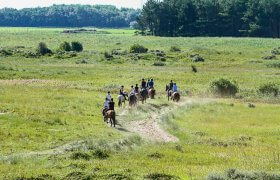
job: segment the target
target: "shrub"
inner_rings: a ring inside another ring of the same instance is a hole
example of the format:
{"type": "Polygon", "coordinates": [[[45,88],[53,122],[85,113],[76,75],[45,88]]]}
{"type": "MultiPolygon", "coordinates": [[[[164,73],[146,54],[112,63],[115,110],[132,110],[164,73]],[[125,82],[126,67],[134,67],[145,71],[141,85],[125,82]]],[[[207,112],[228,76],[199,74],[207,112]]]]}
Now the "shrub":
{"type": "Polygon", "coordinates": [[[81,52],[83,51],[83,46],[80,42],[74,41],[75,42],[71,42],[72,51],[81,52]]]}
{"type": "Polygon", "coordinates": [[[104,55],[105,59],[109,60],[113,59],[113,55],[111,54],[106,51],[105,53],[104,51],[104,55]]]}
{"type": "Polygon", "coordinates": [[[175,46],[171,46],[170,51],[173,52],[180,52],[181,50],[179,47],[175,46]]]}
{"type": "Polygon", "coordinates": [[[149,50],[143,46],[138,44],[134,44],[134,45],[130,47],[130,53],[145,53],[149,50]]]}
{"type": "Polygon", "coordinates": [[[208,175],[207,180],[244,180],[264,180],[264,179],[271,180],[278,180],[280,179],[280,175],[278,174],[271,174],[264,172],[244,172],[234,169],[230,169],[225,172],[226,173],[220,174],[216,174],[216,173],[208,175]]]}
{"type": "Polygon", "coordinates": [[[196,67],[197,66],[192,65],[191,68],[192,68],[192,72],[197,73],[198,71],[196,67]]]}
{"type": "Polygon", "coordinates": [[[71,51],[72,49],[70,43],[66,42],[63,42],[61,45],[60,43],[59,50],[64,51],[71,51]]]}
{"type": "Polygon", "coordinates": [[[195,62],[204,62],[205,60],[202,56],[198,55],[194,55],[192,58],[192,61],[195,62]]]}
{"type": "Polygon", "coordinates": [[[90,159],[90,155],[86,153],[80,152],[76,152],[71,155],[71,159],[77,160],[81,159],[88,160],[90,159]]]}
{"type": "Polygon", "coordinates": [[[7,56],[9,56],[13,54],[10,50],[0,49],[0,55],[7,56]]]}
{"type": "Polygon", "coordinates": [[[37,48],[37,53],[41,55],[52,54],[52,52],[47,46],[44,42],[40,42],[37,48]]]}
{"type": "Polygon", "coordinates": [[[166,66],[166,64],[164,62],[160,61],[156,62],[155,63],[154,61],[153,66],[166,66]]]}
{"type": "Polygon", "coordinates": [[[100,159],[105,159],[109,158],[109,153],[107,151],[100,149],[98,149],[94,151],[93,154],[94,157],[100,159]]]}
{"type": "Polygon", "coordinates": [[[210,86],[213,92],[214,92],[220,95],[225,96],[235,96],[238,91],[238,87],[235,82],[233,82],[227,79],[221,78],[221,79],[213,81],[210,86]]]}
{"type": "Polygon", "coordinates": [[[270,52],[274,55],[280,55],[280,47],[276,48],[275,48],[270,52]]]}
{"type": "Polygon", "coordinates": [[[159,173],[152,173],[147,175],[146,174],[145,179],[157,180],[161,180],[159,179],[164,180],[175,180],[180,179],[176,176],[170,175],[159,173]]]}
{"type": "Polygon", "coordinates": [[[266,65],[269,67],[276,68],[280,68],[280,62],[274,62],[266,65]]]}
{"type": "Polygon", "coordinates": [[[280,91],[278,86],[274,83],[267,83],[269,84],[265,84],[260,87],[259,90],[260,93],[266,95],[271,95],[278,96],[278,95],[280,91]]]}
{"type": "Polygon", "coordinates": [[[267,60],[271,60],[276,59],[276,56],[274,55],[268,55],[270,56],[266,56],[262,57],[262,59],[267,60]]]}

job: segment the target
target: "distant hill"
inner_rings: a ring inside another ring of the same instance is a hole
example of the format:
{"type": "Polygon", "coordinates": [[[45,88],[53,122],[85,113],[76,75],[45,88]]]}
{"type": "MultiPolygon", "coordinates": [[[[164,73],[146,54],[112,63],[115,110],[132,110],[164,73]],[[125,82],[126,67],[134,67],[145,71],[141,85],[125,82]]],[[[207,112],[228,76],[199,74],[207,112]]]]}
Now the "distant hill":
{"type": "Polygon", "coordinates": [[[116,28],[117,27],[129,27],[130,23],[136,20],[141,10],[137,10],[128,8],[123,8],[119,9],[114,6],[108,5],[54,5],[49,7],[27,8],[21,9],[19,10],[10,8],[6,8],[0,9],[0,26],[19,27],[81,27],[88,26],[116,28]]]}

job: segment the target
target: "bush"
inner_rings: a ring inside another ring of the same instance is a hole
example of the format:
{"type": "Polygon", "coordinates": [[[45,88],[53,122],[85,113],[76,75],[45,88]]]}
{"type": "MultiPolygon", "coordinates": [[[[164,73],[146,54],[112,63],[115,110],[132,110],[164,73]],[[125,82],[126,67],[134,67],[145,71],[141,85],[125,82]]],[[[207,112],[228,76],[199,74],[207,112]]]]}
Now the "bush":
{"type": "Polygon", "coordinates": [[[52,51],[50,49],[49,50],[47,46],[44,42],[40,42],[37,48],[37,53],[41,55],[52,54],[52,51]]]}
{"type": "Polygon", "coordinates": [[[71,155],[71,159],[77,160],[82,159],[86,160],[90,160],[90,155],[86,153],[82,152],[76,152],[71,155]]]}
{"type": "Polygon", "coordinates": [[[172,46],[170,49],[171,52],[180,52],[182,50],[180,48],[176,46],[172,46]]]}
{"type": "Polygon", "coordinates": [[[153,66],[166,66],[166,64],[164,62],[160,61],[156,62],[155,63],[154,61],[153,66]]]}
{"type": "Polygon", "coordinates": [[[269,67],[274,68],[280,68],[280,62],[274,62],[266,65],[269,67]]]}
{"type": "Polygon", "coordinates": [[[106,60],[110,60],[113,59],[113,55],[109,53],[106,51],[105,53],[104,51],[104,56],[106,60]]]}
{"type": "Polygon", "coordinates": [[[107,151],[100,149],[98,149],[94,151],[93,154],[94,157],[100,159],[105,159],[109,158],[109,153],[107,151]]]}
{"type": "Polygon", "coordinates": [[[74,41],[76,42],[71,42],[72,51],[81,52],[83,51],[83,46],[80,42],[74,41]]]}
{"type": "Polygon", "coordinates": [[[271,95],[278,96],[278,95],[280,91],[278,86],[274,83],[270,83],[263,85],[259,88],[259,92],[262,94],[267,95],[271,95]]]}
{"type": "Polygon", "coordinates": [[[60,43],[59,50],[64,51],[71,51],[72,49],[70,43],[66,42],[63,42],[61,45],[60,43]]]}
{"type": "Polygon", "coordinates": [[[192,61],[195,62],[204,62],[205,60],[203,57],[197,54],[197,55],[192,56],[192,61]]]}
{"type": "Polygon", "coordinates": [[[197,73],[198,71],[196,67],[197,66],[192,65],[191,68],[192,68],[192,72],[197,73]]]}
{"type": "Polygon", "coordinates": [[[278,180],[280,179],[280,175],[278,174],[269,174],[265,172],[244,172],[234,169],[230,169],[225,172],[226,173],[220,174],[215,174],[217,173],[211,174],[207,177],[207,180],[278,180]]]}
{"type": "Polygon", "coordinates": [[[159,173],[152,173],[147,175],[146,174],[145,179],[158,180],[175,180],[180,179],[176,176],[170,175],[159,173]]]}
{"type": "Polygon", "coordinates": [[[222,78],[218,80],[212,82],[210,86],[213,92],[214,92],[222,96],[235,96],[238,91],[238,87],[235,82],[230,82],[232,81],[222,78]]]}
{"type": "Polygon", "coordinates": [[[0,55],[7,56],[11,56],[13,54],[10,50],[0,49],[0,55]]]}
{"type": "Polygon", "coordinates": [[[130,53],[147,53],[148,49],[141,45],[137,44],[136,44],[130,47],[130,53]]]}

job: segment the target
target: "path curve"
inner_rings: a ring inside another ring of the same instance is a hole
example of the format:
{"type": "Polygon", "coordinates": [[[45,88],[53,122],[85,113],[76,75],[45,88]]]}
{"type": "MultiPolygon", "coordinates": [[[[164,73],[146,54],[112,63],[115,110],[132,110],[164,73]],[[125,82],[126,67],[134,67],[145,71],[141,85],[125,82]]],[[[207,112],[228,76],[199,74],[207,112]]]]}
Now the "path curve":
{"type": "Polygon", "coordinates": [[[167,115],[173,111],[176,110],[181,107],[187,106],[193,104],[192,100],[182,100],[181,102],[173,104],[173,107],[168,106],[166,107],[162,107],[158,112],[154,112],[147,118],[143,120],[135,121],[131,122],[126,125],[126,128],[130,131],[138,134],[145,139],[147,139],[153,142],[176,142],[180,140],[177,137],[172,135],[167,132],[161,127],[160,126],[160,122],[162,117],[167,115]]]}

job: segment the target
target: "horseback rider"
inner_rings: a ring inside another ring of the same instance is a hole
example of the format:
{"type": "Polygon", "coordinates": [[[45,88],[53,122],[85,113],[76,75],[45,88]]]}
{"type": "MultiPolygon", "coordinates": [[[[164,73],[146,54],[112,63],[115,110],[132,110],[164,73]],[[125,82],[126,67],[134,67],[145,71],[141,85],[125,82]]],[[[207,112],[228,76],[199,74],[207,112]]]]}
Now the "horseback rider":
{"type": "Polygon", "coordinates": [[[109,91],[106,97],[107,100],[110,101],[111,101],[112,97],[111,96],[110,91],[109,91]]]}
{"type": "Polygon", "coordinates": [[[177,92],[178,91],[178,87],[177,87],[176,83],[174,83],[173,88],[173,92],[177,92]]]}
{"type": "Polygon", "coordinates": [[[149,89],[150,89],[154,88],[154,82],[152,78],[149,82],[149,89]]]}
{"type": "Polygon", "coordinates": [[[147,84],[146,88],[147,86],[148,90],[150,88],[149,84],[150,86],[150,79],[148,79],[147,84]]]}
{"type": "Polygon", "coordinates": [[[142,89],[146,89],[146,87],[147,83],[146,83],[145,79],[142,79],[141,86],[142,89]]]}
{"type": "Polygon", "coordinates": [[[139,94],[139,88],[137,83],[134,89],[136,94],[139,94]]]}
{"type": "Polygon", "coordinates": [[[121,86],[120,92],[120,96],[121,94],[125,99],[126,101],[126,96],[124,92],[124,86],[121,86]]]}
{"type": "Polygon", "coordinates": [[[109,102],[107,98],[106,97],[104,104],[103,103],[103,108],[102,113],[104,117],[105,115],[105,114],[108,110],[109,106],[109,102]]]}
{"type": "Polygon", "coordinates": [[[130,96],[134,95],[135,94],[135,90],[133,84],[131,87],[130,96]]]}
{"type": "Polygon", "coordinates": [[[109,103],[109,110],[114,110],[115,102],[114,104],[113,97],[109,103]]]}

